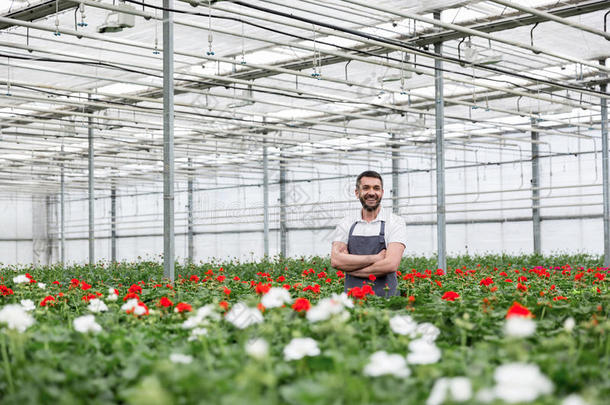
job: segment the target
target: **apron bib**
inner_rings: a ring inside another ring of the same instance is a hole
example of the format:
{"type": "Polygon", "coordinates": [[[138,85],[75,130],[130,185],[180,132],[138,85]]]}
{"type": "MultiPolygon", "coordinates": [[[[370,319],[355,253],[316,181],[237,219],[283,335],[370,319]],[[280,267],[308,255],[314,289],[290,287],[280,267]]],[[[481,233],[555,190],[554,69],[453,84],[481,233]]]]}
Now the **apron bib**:
{"type": "MultiPolygon", "coordinates": [[[[350,228],[348,238],[348,251],[350,254],[363,255],[374,255],[386,248],[385,239],[385,221],[381,221],[380,231],[379,235],[367,236],[361,236],[353,235],[353,231],[357,223],[356,221],[350,228]]],[[[397,291],[397,280],[396,273],[394,272],[379,277],[373,282],[367,279],[351,276],[347,273],[345,279],[345,292],[354,287],[362,287],[364,282],[372,285],[375,295],[383,297],[395,296],[399,295],[397,291]]]]}

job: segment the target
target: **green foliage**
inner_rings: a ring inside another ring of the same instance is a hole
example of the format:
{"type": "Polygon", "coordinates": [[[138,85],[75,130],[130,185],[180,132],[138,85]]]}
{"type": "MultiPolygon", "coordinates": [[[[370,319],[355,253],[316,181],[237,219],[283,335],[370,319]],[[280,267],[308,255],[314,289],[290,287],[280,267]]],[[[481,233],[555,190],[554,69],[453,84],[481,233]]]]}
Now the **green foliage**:
{"type": "Polygon", "coordinates": [[[146,262],[63,267],[58,265],[40,268],[0,268],[1,283],[14,292],[0,297],[0,307],[26,299],[34,300],[36,323],[22,334],[0,325],[0,399],[3,404],[45,403],[212,404],[343,404],[424,403],[437,377],[468,376],[476,390],[493,386],[493,372],[498,365],[516,361],[536,364],[556,385],[553,394],[539,398],[536,403],[555,404],[570,393],[579,393],[591,404],[610,397],[610,353],[607,276],[601,257],[585,255],[525,256],[489,255],[449,257],[447,275],[436,274],[436,258],[410,257],[402,259],[399,289],[404,295],[387,300],[375,296],[356,303],[347,321],[335,318],[313,324],[289,307],[266,309],[263,323],[241,330],[222,319],[206,324],[207,334],[192,340],[182,324],[189,314],[158,306],[162,297],[191,304],[194,310],[211,302],[222,313],[219,302],[226,301],[232,306],[242,301],[253,307],[261,301],[250,281],[277,286],[291,284],[291,297],[306,297],[314,304],[321,298],[343,291],[343,284],[327,258],[275,258],[258,262],[222,261],[176,266],[177,281],[169,286],[160,263],[146,262]],[[379,350],[406,355],[410,338],[392,332],[388,320],[396,314],[409,314],[418,322],[430,322],[442,331],[436,342],[443,354],[439,363],[428,365],[410,365],[411,377],[366,377],[362,372],[372,353],[379,350]],[[503,333],[506,311],[516,300],[531,311],[538,327],[535,335],[524,339],[506,338],[503,333]],[[73,319],[89,312],[84,296],[97,293],[102,294],[110,310],[94,315],[103,332],[83,334],[74,330],[73,319]],[[295,337],[311,337],[317,341],[322,354],[295,361],[284,361],[283,348],[295,337]],[[132,284],[141,285],[140,299],[151,309],[150,314],[139,317],[120,309],[132,284]],[[245,355],[244,344],[252,337],[263,337],[270,345],[269,356],[261,361],[245,355]],[[47,287],[13,283],[13,277],[26,272],[47,287]],[[172,352],[193,356],[190,365],[170,362],[172,352]],[[106,299],[109,287],[119,289],[119,299],[115,303],[106,299]],[[441,298],[446,291],[457,292],[461,298],[450,302],[441,298]],[[562,326],[569,316],[577,324],[571,332],[562,326]],[[54,305],[40,306],[43,297],[54,295],[54,305]],[[320,293],[302,290],[306,285],[320,284],[320,293]],[[516,288],[518,277],[524,276],[525,291],[516,288]],[[85,290],[71,279],[85,281],[92,287],[85,290]],[[479,283],[485,276],[495,281],[488,287],[479,283]],[[534,268],[543,265],[548,276],[534,268]],[[599,280],[595,274],[605,274],[607,279],[599,280]],[[190,281],[194,274],[200,281],[190,281]]]}

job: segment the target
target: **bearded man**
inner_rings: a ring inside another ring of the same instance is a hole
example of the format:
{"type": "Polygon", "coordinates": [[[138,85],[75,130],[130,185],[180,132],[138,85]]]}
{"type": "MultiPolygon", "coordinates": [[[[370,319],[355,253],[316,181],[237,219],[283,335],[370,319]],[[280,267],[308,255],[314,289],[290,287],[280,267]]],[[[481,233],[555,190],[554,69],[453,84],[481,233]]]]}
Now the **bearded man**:
{"type": "Polygon", "coordinates": [[[396,275],[406,244],[406,225],[404,219],[394,214],[389,210],[380,206],[383,195],[383,180],[380,174],[374,171],[365,171],[357,177],[355,195],[361,203],[362,208],[356,212],[351,213],[341,220],[334,231],[331,255],[331,266],[346,273],[345,284],[345,293],[354,287],[362,287],[364,283],[372,284],[375,295],[385,297],[398,296],[396,275]]]}

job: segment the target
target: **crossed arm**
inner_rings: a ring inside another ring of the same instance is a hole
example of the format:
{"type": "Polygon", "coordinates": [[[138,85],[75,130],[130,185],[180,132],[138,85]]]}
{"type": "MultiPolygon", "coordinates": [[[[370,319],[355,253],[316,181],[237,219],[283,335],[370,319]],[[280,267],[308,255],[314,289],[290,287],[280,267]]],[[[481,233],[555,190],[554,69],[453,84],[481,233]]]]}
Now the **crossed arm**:
{"type": "Polygon", "coordinates": [[[349,254],[347,248],[347,244],[342,242],[333,242],[331,253],[331,266],[346,272],[355,277],[365,278],[370,275],[381,276],[394,272],[398,269],[405,247],[402,243],[395,242],[389,243],[387,250],[383,250],[377,254],[373,255],[361,255],[349,254]]]}

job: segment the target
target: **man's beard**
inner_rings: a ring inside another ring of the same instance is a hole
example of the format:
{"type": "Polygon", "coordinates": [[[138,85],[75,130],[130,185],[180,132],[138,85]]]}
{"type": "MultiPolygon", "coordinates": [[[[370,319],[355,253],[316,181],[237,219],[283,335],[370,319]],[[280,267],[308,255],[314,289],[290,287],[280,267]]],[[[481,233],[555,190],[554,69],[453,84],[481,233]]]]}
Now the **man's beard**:
{"type": "Polygon", "coordinates": [[[377,203],[373,206],[370,206],[366,204],[366,201],[364,197],[360,197],[359,199],[363,207],[366,211],[372,212],[376,210],[379,206],[380,205],[381,199],[377,199],[377,203]]]}

